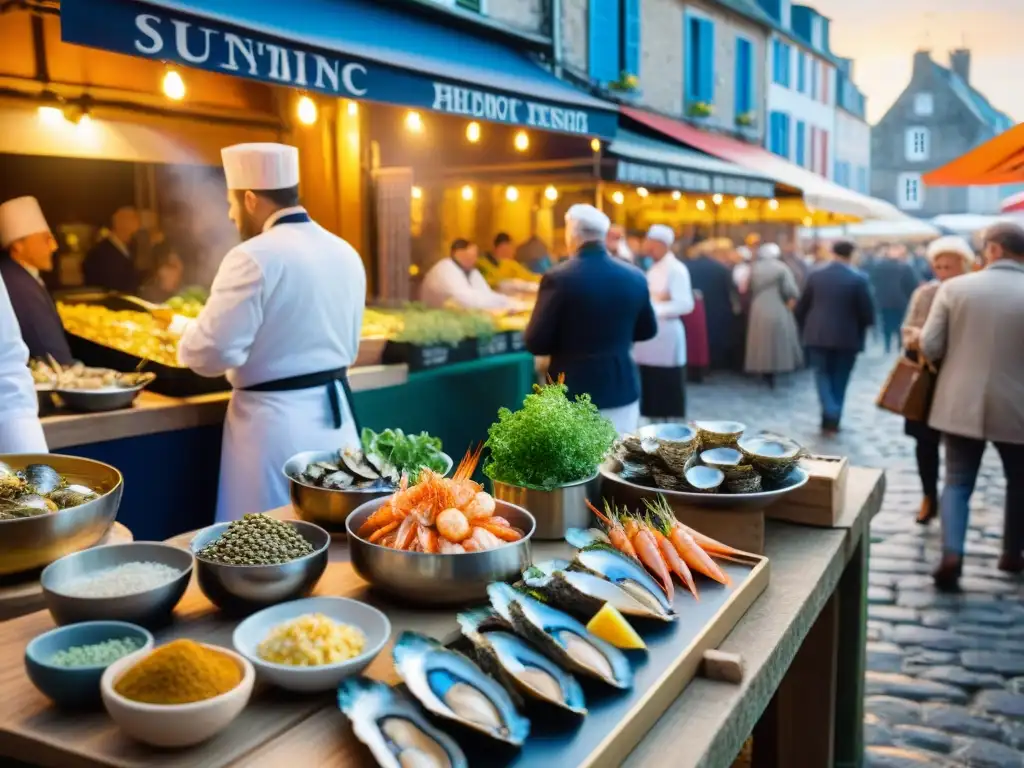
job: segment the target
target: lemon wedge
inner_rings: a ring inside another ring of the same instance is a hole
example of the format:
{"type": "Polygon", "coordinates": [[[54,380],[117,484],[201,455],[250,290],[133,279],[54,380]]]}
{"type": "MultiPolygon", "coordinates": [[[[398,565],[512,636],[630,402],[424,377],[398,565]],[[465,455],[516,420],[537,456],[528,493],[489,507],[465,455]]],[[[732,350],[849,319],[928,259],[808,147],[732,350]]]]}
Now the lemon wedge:
{"type": "Polygon", "coordinates": [[[642,639],[617,609],[609,603],[605,603],[599,611],[586,625],[586,629],[593,634],[620,649],[635,650],[647,649],[642,639]]]}

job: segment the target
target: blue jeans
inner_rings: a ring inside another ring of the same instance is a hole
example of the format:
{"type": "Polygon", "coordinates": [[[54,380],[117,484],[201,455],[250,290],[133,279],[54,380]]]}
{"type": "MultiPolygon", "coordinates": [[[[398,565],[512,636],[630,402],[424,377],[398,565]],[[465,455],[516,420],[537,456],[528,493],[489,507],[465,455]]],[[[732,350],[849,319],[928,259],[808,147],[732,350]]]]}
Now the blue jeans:
{"type": "Polygon", "coordinates": [[[838,424],[841,418],[847,388],[857,355],[856,351],[831,349],[818,347],[807,348],[809,363],[814,372],[822,413],[823,420],[838,424]]]}
{"type": "MultiPolygon", "coordinates": [[[[987,441],[947,434],[944,438],[946,450],[946,466],[945,483],[940,506],[944,554],[962,556],[968,527],[970,498],[974,490],[987,441]]],[[[1006,485],[1003,549],[1007,555],[1019,556],[1024,548],[1024,444],[994,443],[1003,463],[1006,485]]]]}
{"type": "Polygon", "coordinates": [[[880,310],[881,318],[881,331],[884,348],[887,353],[891,350],[892,341],[895,340],[896,348],[898,351],[902,346],[901,327],[905,312],[900,309],[883,308],[880,310]]]}

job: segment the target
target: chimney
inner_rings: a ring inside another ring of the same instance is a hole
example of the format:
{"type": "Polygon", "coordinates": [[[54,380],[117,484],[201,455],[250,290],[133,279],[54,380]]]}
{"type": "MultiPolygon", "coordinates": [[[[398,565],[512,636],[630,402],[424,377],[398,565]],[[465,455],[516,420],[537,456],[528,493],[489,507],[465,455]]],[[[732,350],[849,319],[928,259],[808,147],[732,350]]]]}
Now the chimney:
{"type": "Polygon", "coordinates": [[[966,83],[970,83],[971,50],[967,49],[962,48],[954,50],[950,54],[950,65],[952,70],[966,83]]]}
{"type": "Polygon", "coordinates": [[[931,70],[933,64],[930,50],[919,50],[914,54],[913,71],[914,77],[927,75],[931,70]]]}

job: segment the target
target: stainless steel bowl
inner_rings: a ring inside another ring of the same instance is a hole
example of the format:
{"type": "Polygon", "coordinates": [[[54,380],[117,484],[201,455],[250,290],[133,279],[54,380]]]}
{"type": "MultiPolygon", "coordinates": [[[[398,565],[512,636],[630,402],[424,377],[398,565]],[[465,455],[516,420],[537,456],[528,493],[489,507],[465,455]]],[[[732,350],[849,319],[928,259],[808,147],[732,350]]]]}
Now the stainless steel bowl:
{"type": "Polygon", "coordinates": [[[536,520],[535,540],[562,540],[568,528],[588,528],[592,522],[592,515],[585,504],[588,499],[600,508],[600,476],[596,472],[591,478],[574,483],[561,486],[548,491],[528,488],[492,481],[494,498],[528,509],[536,520]]]}
{"type": "Polygon", "coordinates": [[[101,412],[121,409],[129,407],[143,390],[147,384],[142,384],[132,387],[110,387],[99,389],[54,389],[51,394],[56,396],[64,407],[70,410],[86,412],[101,412]]]}
{"type": "Polygon", "coordinates": [[[189,546],[195,557],[198,582],[203,593],[210,601],[224,612],[236,615],[251,613],[269,606],[308,595],[323,575],[328,563],[328,552],[331,542],[330,534],[321,527],[305,521],[285,521],[294,527],[314,547],[311,554],[283,564],[246,566],[224,564],[206,560],[198,555],[200,550],[220,537],[231,523],[220,523],[204,528],[195,535],[189,546]]]}
{"type": "MultiPolygon", "coordinates": [[[[291,499],[297,515],[304,520],[321,526],[333,533],[345,533],[345,521],[352,511],[368,501],[391,495],[392,490],[335,490],[316,487],[296,479],[309,464],[318,461],[337,461],[337,451],[307,451],[295,455],[284,464],[283,471],[289,482],[291,499]]],[[[444,454],[446,465],[443,475],[449,473],[453,465],[452,458],[444,454]]]]}
{"type": "Polygon", "coordinates": [[[0,575],[24,572],[43,567],[68,554],[92,547],[103,539],[115,521],[123,490],[123,478],[116,468],[100,462],[83,458],[54,454],[15,454],[0,456],[0,460],[17,470],[36,463],[49,464],[70,483],[85,485],[101,495],[79,506],[33,517],[0,521],[0,575]]]}
{"type": "Polygon", "coordinates": [[[384,503],[382,498],[365,503],[350,514],[346,521],[352,565],[356,572],[376,589],[404,603],[429,606],[443,606],[486,601],[486,586],[493,581],[516,581],[532,561],[530,543],[537,524],[531,514],[522,508],[497,499],[495,513],[507,519],[511,525],[524,531],[524,538],[488,551],[446,555],[403,551],[369,543],[354,533],[364,521],[384,503]]]}
{"type": "Polygon", "coordinates": [[[154,542],[132,542],[98,547],[69,555],[53,563],[43,571],[40,579],[45,602],[55,622],[60,625],[95,620],[117,620],[153,627],[169,622],[173,610],[184,594],[192,574],[193,558],[189,552],[171,545],[154,542]],[[150,562],[161,563],[180,570],[178,577],[153,589],[117,597],[76,597],[61,593],[61,585],[71,579],[115,567],[130,562],[150,562]]]}

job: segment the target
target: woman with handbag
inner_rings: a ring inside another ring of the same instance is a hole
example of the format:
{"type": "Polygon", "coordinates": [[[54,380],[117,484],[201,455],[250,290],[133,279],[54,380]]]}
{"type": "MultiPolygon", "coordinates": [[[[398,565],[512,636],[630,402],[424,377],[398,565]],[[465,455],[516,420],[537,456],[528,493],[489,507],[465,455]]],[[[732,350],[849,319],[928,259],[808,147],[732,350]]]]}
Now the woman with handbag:
{"type": "MultiPolygon", "coordinates": [[[[975,253],[966,240],[957,236],[945,236],[932,241],[927,250],[927,257],[935,278],[917,288],[912,295],[901,330],[907,357],[918,363],[928,363],[920,356],[919,345],[921,332],[941,283],[951,278],[970,272],[975,264],[975,253]]],[[[918,524],[927,525],[938,513],[938,482],[940,461],[939,452],[941,434],[927,424],[928,415],[927,408],[921,419],[905,418],[905,433],[916,440],[916,458],[923,491],[923,498],[917,517],[918,524]]]]}

